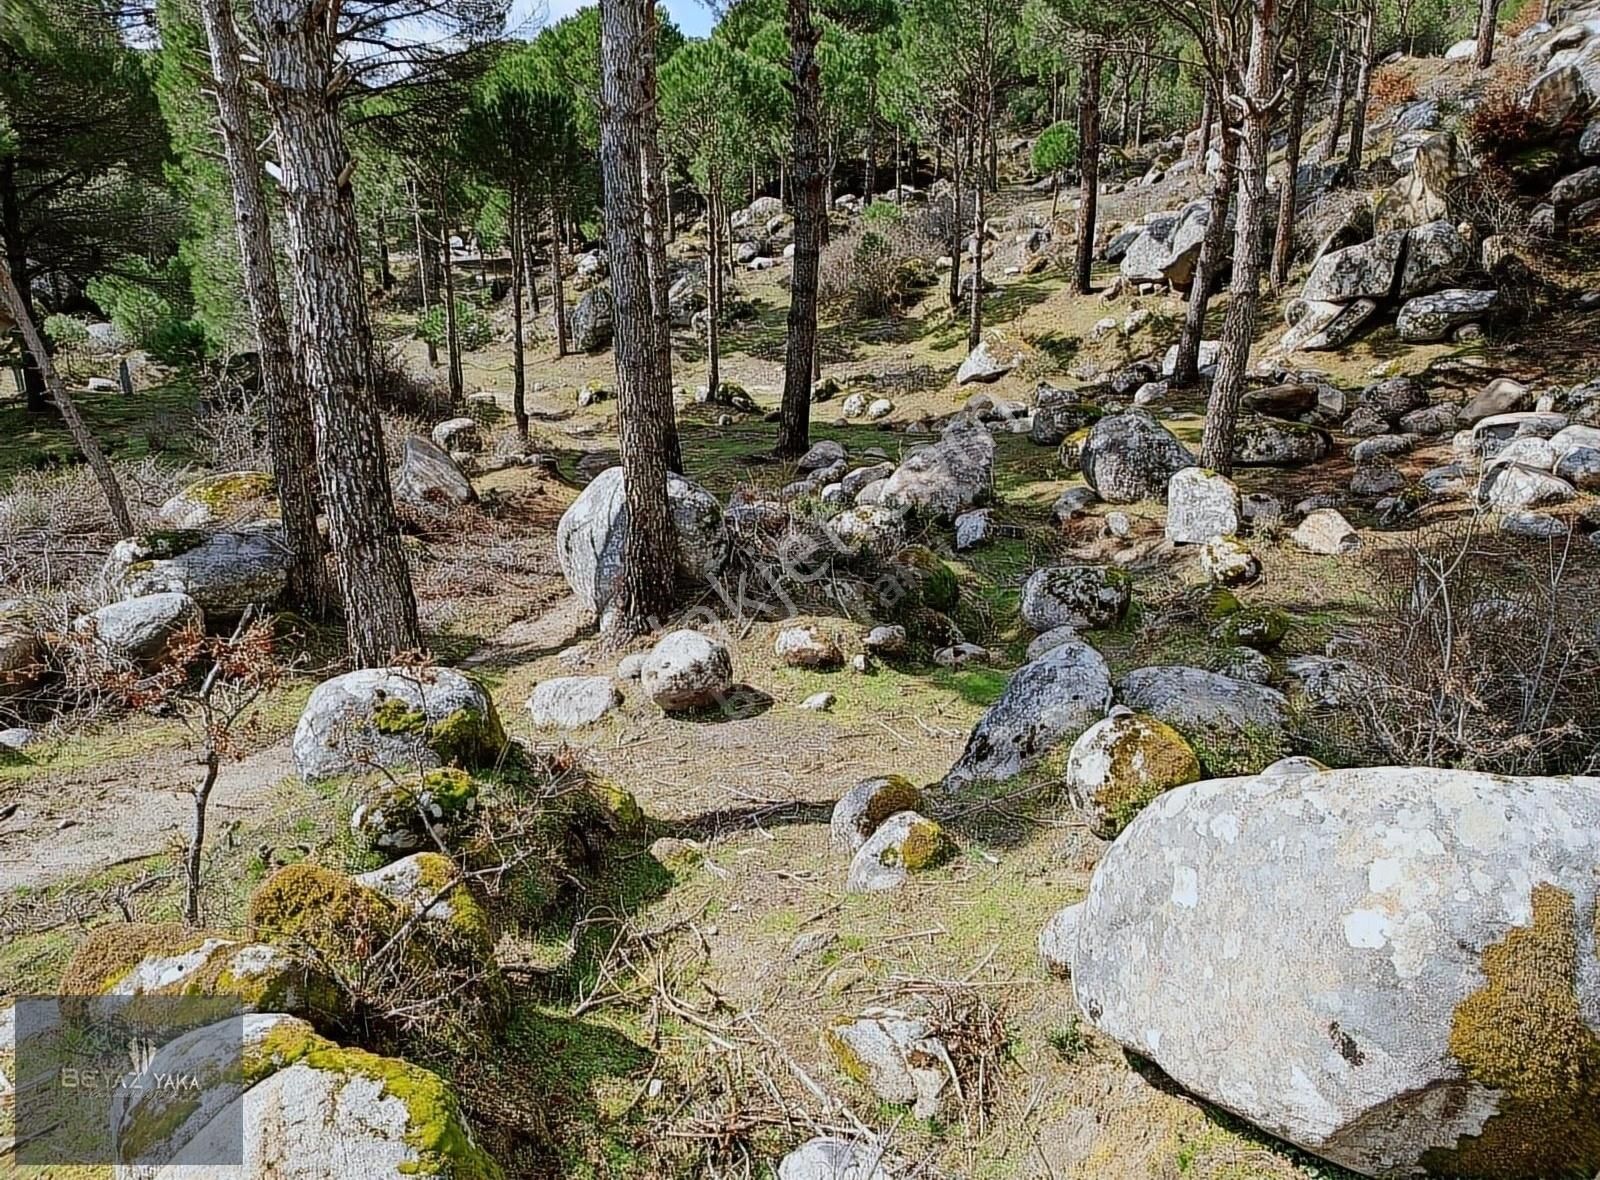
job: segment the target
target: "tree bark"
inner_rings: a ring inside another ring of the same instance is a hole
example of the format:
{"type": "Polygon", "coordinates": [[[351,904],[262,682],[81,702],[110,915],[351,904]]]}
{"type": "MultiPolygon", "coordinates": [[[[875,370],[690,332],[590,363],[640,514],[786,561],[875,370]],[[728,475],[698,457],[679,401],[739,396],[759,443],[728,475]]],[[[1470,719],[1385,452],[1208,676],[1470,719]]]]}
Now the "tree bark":
{"type": "Polygon", "coordinates": [[[1103,45],[1092,39],[1084,50],[1079,96],[1080,192],[1074,272],[1074,288],[1079,295],[1093,294],[1092,275],[1099,181],[1101,72],[1104,56],[1103,45]]]}
{"type": "Polygon", "coordinates": [[[1351,105],[1350,140],[1346,170],[1353,176],[1363,170],[1365,145],[1364,135],[1374,62],[1377,13],[1377,0],[1364,0],[1365,10],[1361,34],[1355,92],[1351,105]]]}
{"type": "Polygon", "coordinates": [[[868,93],[868,122],[865,152],[863,187],[863,206],[871,205],[877,182],[877,147],[878,141],[877,86],[875,77],[869,80],[868,93]]]}
{"type": "Polygon", "coordinates": [[[1176,387],[1192,386],[1198,381],[1199,357],[1212,290],[1222,266],[1227,240],[1226,226],[1236,179],[1240,138],[1224,119],[1219,125],[1220,144],[1219,148],[1220,166],[1213,180],[1207,226],[1197,261],[1171,382],[1176,387]]]}
{"type": "Polygon", "coordinates": [[[1500,0],[1480,0],[1480,6],[1477,31],[1476,67],[1481,70],[1488,69],[1492,65],[1500,0]]]}
{"type": "Polygon", "coordinates": [[[448,177],[441,176],[438,182],[437,199],[440,223],[439,244],[443,257],[444,320],[448,369],[448,386],[453,404],[464,400],[464,375],[460,342],[454,277],[453,250],[448,200],[448,177]]]}
{"type": "Polygon", "coordinates": [[[1203,88],[1203,101],[1195,165],[1203,174],[1205,162],[1211,146],[1212,125],[1216,117],[1215,102],[1215,85],[1208,81],[1203,88]]]}
{"type": "MultiPolygon", "coordinates": [[[[32,298],[31,273],[27,264],[27,249],[22,234],[20,201],[15,178],[15,162],[0,163],[0,236],[4,242],[5,263],[9,269],[22,306],[31,322],[37,324],[38,319],[32,298]]],[[[45,368],[50,359],[47,342],[42,342],[46,352],[42,355],[35,355],[31,346],[24,342],[23,384],[27,410],[31,413],[43,413],[49,409],[45,368]]]]}
{"type": "Polygon", "coordinates": [[[961,207],[961,196],[964,173],[962,162],[961,143],[952,143],[951,164],[951,213],[949,221],[948,240],[951,262],[947,296],[949,305],[953,312],[960,309],[960,290],[963,225],[961,207]]]}
{"type": "Polygon", "coordinates": [[[563,270],[563,262],[567,254],[567,244],[564,213],[552,191],[550,198],[552,226],[552,286],[551,293],[552,317],[556,340],[558,358],[564,358],[569,352],[568,326],[565,313],[565,296],[563,270]]]}
{"type": "Polygon", "coordinates": [[[821,97],[817,47],[821,36],[812,17],[811,0],[787,0],[786,16],[793,92],[792,167],[795,231],[784,384],[775,454],[791,457],[803,454],[809,445],[810,401],[818,345],[817,306],[820,259],[826,215],[819,126],[821,97]]]}
{"type": "MultiPolygon", "coordinates": [[[[412,203],[413,227],[416,246],[416,265],[420,310],[425,317],[430,309],[431,276],[433,253],[428,246],[428,235],[424,227],[420,201],[420,185],[414,177],[407,181],[412,203]]],[[[428,361],[432,368],[438,365],[437,347],[433,339],[425,341],[428,361]]]]}
{"type": "Polygon", "coordinates": [[[513,414],[519,437],[525,443],[529,437],[529,418],[526,406],[526,376],[523,292],[526,264],[527,245],[524,240],[528,221],[522,195],[514,189],[510,197],[511,281],[510,297],[513,316],[513,414]]]}
{"type": "Polygon", "coordinates": [[[601,0],[601,91],[600,158],[605,193],[604,216],[615,308],[615,355],[622,464],[629,521],[616,597],[603,621],[608,632],[618,635],[646,633],[664,620],[673,602],[677,545],[667,494],[669,429],[673,412],[669,373],[661,371],[655,327],[646,196],[643,177],[644,141],[651,129],[649,63],[654,58],[653,0],[601,0]]]}
{"type": "MultiPolygon", "coordinates": [[[[987,177],[982,170],[973,170],[974,181],[973,190],[974,202],[971,281],[972,285],[969,307],[968,346],[969,351],[978,347],[981,340],[983,323],[983,262],[987,177]]],[[[980,140],[988,124],[988,108],[986,102],[980,118],[980,140]]]]}
{"type": "Polygon", "coordinates": [[[1337,70],[1334,81],[1334,90],[1330,105],[1329,125],[1320,149],[1320,159],[1325,162],[1330,161],[1335,157],[1343,129],[1348,96],[1351,56],[1343,47],[1345,32],[1342,19],[1335,30],[1335,52],[1337,59],[1337,70]]]}
{"type": "Polygon", "coordinates": [[[1252,341],[1259,314],[1263,232],[1267,211],[1266,180],[1280,15],[1280,0],[1252,0],[1250,50],[1244,77],[1243,137],[1230,300],[1223,328],[1217,372],[1209,402],[1202,444],[1202,465],[1230,475],[1237,419],[1252,341]]]}
{"type": "Polygon", "coordinates": [[[655,5],[648,5],[645,12],[648,51],[642,59],[646,104],[642,111],[641,169],[645,214],[647,259],[652,303],[651,324],[658,372],[663,375],[668,393],[665,411],[665,453],[669,471],[682,474],[684,467],[671,392],[672,355],[669,301],[670,277],[665,248],[668,208],[663,161],[659,146],[659,126],[656,69],[657,21],[655,5]]]}
{"type": "MultiPolygon", "coordinates": [[[[287,595],[297,608],[314,618],[324,617],[335,607],[336,596],[317,519],[320,511],[314,429],[309,395],[298,370],[278,284],[268,209],[261,181],[262,169],[251,124],[249,103],[242,69],[240,41],[231,6],[224,0],[202,0],[199,6],[210,49],[213,89],[233,201],[243,283],[258,341],[262,389],[266,402],[266,427],[281,515],[289,551],[287,595]]],[[[380,270],[387,271],[387,254],[380,251],[380,270]]]]}
{"type": "Polygon", "coordinates": [[[414,594],[394,511],[379,414],[370,378],[370,324],[351,260],[358,254],[355,227],[345,195],[352,169],[339,124],[334,34],[325,6],[317,0],[253,0],[282,176],[302,381],[311,394],[322,493],[344,607],[351,655],[359,666],[380,666],[423,645],[414,594]]]}
{"type": "Polygon", "coordinates": [[[723,250],[722,236],[719,230],[720,209],[722,204],[715,180],[707,199],[708,207],[719,212],[708,219],[708,255],[707,259],[708,303],[707,349],[708,355],[708,391],[712,400],[716,399],[720,383],[720,321],[723,298],[722,293],[723,281],[721,258],[723,250]]]}
{"type": "Polygon", "coordinates": [[[40,367],[40,375],[73,440],[99,482],[112,518],[121,538],[133,536],[134,530],[126,502],[114,472],[81,416],[58,374],[29,307],[11,273],[7,262],[0,259],[0,301],[9,307],[23,338],[24,345],[40,367]]]}
{"type": "Polygon", "coordinates": [[[1269,281],[1273,294],[1281,294],[1287,283],[1292,257],[1298,205],[1298,179],[1310,82],[1310,58],[1312,42],[1312,0],[1300,0],[1298,17],[1298,37],[1294,78],[1291,92],[1285,156],[1285,178],[1280,188],[1278,215],[1269,281]]]}

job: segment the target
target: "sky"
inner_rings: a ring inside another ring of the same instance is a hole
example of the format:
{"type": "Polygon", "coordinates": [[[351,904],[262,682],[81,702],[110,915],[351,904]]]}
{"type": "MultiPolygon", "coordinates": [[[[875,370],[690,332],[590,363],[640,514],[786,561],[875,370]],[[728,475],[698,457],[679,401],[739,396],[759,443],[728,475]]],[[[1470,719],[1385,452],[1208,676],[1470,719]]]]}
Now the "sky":
{"type": "MultiPolygon", "coordinates": [[[[592,0],[513,0],[510,26],[524,36],[532,36],[542,24],[552,23],[572,13],[592,0]]],[[[671,13],[675,22],[686,36],[706,36],[709,32],[714,20],[711,8],[700,0],[665,0],[665,6],[671,13]]]]}

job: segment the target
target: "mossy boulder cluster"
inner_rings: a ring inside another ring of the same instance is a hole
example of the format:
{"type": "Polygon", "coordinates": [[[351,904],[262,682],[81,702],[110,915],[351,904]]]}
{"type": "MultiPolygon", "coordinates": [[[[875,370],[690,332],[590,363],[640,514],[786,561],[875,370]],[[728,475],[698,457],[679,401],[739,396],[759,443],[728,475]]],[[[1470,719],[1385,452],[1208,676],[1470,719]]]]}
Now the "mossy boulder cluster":
{"type": "Polygon", "coordinates": [[[1592,1177],[1600,1167],[1600,928],[1595,868],[1600,862],[1600,779],[1518,778],[1425,767],[1331,770],[1294,758],[1257,776],[1199,782],[1167,791],[1143,809],[1103,858],[1065,936],[1075,1000],[1103,1034],[1156,1064],[1186,1089],[1273,1134],[1362,1175],[1395,1178],[1420,1174],[1472,1178],[1592,1177]]]}

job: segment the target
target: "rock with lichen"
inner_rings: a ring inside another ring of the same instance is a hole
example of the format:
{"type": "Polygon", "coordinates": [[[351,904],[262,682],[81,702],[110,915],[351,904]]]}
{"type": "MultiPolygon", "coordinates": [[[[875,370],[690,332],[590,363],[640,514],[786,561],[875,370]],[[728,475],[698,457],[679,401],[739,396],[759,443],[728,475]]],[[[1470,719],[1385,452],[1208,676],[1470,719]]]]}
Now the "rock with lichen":
{"type": "Polygon", "coordinates": [[[943,781],[946,788],[954,789],[977,783],[1007,781],[1031,769],[1059,748],[1065,752],[1083,731],[1104,716],[1112,701],[1112,686],[1109,668],[1099,652],[1077,638],[1066,639],[1015,671],[1001,696],[973,728],[962,754],[943,781]]]}
{"type": "Polygon", "coordinates": [[[450,765],[420,772],[415,776],[386,777],[367,790],[350,814],[350,830],[370,850],[393,858],[424,848],[451,847],[454,833],[477,809],[478,795],[477,785],[468,772],[450,765]]]}
{"type": "Polygon", "coordinates": [[[860,848],[890,816],[902,812],[919,810],[925,806],[924,793],[913,783],[901,775],[888,775],[870,778],[859,782],[841,797],[832,812],[830,826],[830,845],[840,851],[853,852],[860,848]]]}
{"type": "Polygon", "coordinates": [[[475,680],[450,668],[390,668],[359,669],[322,682],[311,694],[293,734],[293,752],[299,772],[308,782],[381,767],[428,768],[448,765],[468,769],[496,763],[506,745],[505,734],[490,694],[475,680]]]}
{"type": "Polygon", "coordinates": [[[216,1172],[219,1152],[239,1153],[240,1165],[224,1169],[242,1176],[357,1176],[372,1180],[501,1180],[502,1171],[475,1141],[453,1089],[438,1075],[409,1062],[335,1044],[292,1015],[273,1013],[222,1021],[190,1030],[162,1045],[148,1067],[152,1077],[182,1078],[192,1084],[131,1086],[119,1089],[110,1101],[112,1125],[121,1157],[113,1172],[115,1180],[171,1180],[216,1172]]]}
{"type": "Polygon", "coordinates": [[[1211,775],[1255,773],[1288,753],[1290,712],[1286,698],[1273,688],[1189,666],[1151,666],[1130,671],[1118,684],[1118,698],[1130,708],[1152,716],[1177,730],[1194,750],[1204,770],[1211,775]]]}
{"type": "Polygon", "coordinates": [[[823,1040],[844,1073],[884,1102],[911,1106],[917,1118],[931,1118],[939,1112],[954,1071],[946,1048],[925,1020],[897,1009],[874,1006],[863,1011],[858,1017],[841,1019],[825,1031],[823,1040]]]}
{"type": "Polygon", "coordinates": [[[1145,806],[1169,789],[1198,780],[1202,772],[1194,751],[1178,732],[1155,718],[1143,716],[1124,706],[1117,706],[1103,719],[1090,727],[1074,742],[1067,759],[1065,787],[1075,806],[1088,815],[1094,833],[1109,840],[1122,831],[1145,806]]]}
{"type": "Polygon", "coordinates": [[[858,849],[850,867],[846,888],[851,893],[880,892],[900,888],[912,874],[935,866],[945,859],[951,848],[949,838],[938,823],[910,810],[890,815],[858,849]]]}
{"type": "Polygon", "coordinates": [[[1600,779],[1522,778],[1420,767],[1330,770],[1294,759],[1254,777],[1201,782],[1169,791],[1132,823],[1097,866],[1077,927],[1071,975],[1077,1004],[1100,1030],[1198,1096],[1310,1152],[1366,1176],[1546,1177],[1594,1175],[1600,1165],[1600,968],[1596,966],[1596,864],[1600,864],[1600,779]]]}
{"type": "Polygon", "coordinates": [[[251,606],[271,606],[286,587],[289,551],[280,521],[263,521],[210,532],[196,529],[176,529],[154,532],[120,541],[112,548],[101,574],[114,596],[125,599],[160,593],[183,593],[190,596],[212,621],[237,617],[251,606]]]}
{"type": "Polygon", "coordinates": [[[275,513],[275,482],[270,472],[242,470],[212,474],[196,480],[167,500],[157,512],[161,523],[171,529],[198,529],[225,523],[237,523],[275,513]]]}

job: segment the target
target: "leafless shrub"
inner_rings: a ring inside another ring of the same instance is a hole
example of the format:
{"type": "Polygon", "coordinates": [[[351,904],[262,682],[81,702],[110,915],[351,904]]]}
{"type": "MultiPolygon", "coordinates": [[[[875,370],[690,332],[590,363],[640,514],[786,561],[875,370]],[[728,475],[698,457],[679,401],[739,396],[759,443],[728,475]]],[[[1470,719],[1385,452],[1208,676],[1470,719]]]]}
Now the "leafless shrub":
{"type": "Polygon", "coordinates": [[[259,389],[238,366],[224,365],[203,378],[204,395],[194,421],[196,450],[207,465],[218,470],[251,470],[272,471],[271,456],[267,443],[265,408],[259,389]]]}
{"type": "Polygon", "coordinates": [[[874,316],[889,314],[935,280],[934,260],[945,249],[917,223],[901,215],[876,218],[831,241],[822,253],[818,296],[823,306],[848,309],[859,315],[874,316]]]}
{"type": "Polygon", "coordinates": [[[1474,519],[1385,554],[1376,564],[1375,617],[1356,665],[1360,691],[1351,695],[1363,736],[1378,755],[1397,764],[1447,766],[1511,774],[1590,773],[1600,762],[1600,616],[1592,586],[1582,585],[1570,541],[1535,547],[1482,532],[1474,519]]]}
{"type": "MultiPolygon", "coordinates": [[[[119,535],[93,475],[86,466],[78,465],[60,470],[18,473],[0,502],[0,598],[48,598],[62,595],[97,606],[92,584],[119,535]]],[[[136,526],[147,527],[154,522],[157,509],[193,478],[190,471],[165,466],[153,459],[114,464],[136,526]]]]}
{"type": "Polygon", "coordinates": [[[388,411],[436,422],[449,414],[453,406],[446,380],[439,373],[419,373],[408,363],[398,345],[380,349],[374,359],[374,387],[380,407],[388,411]]]}

